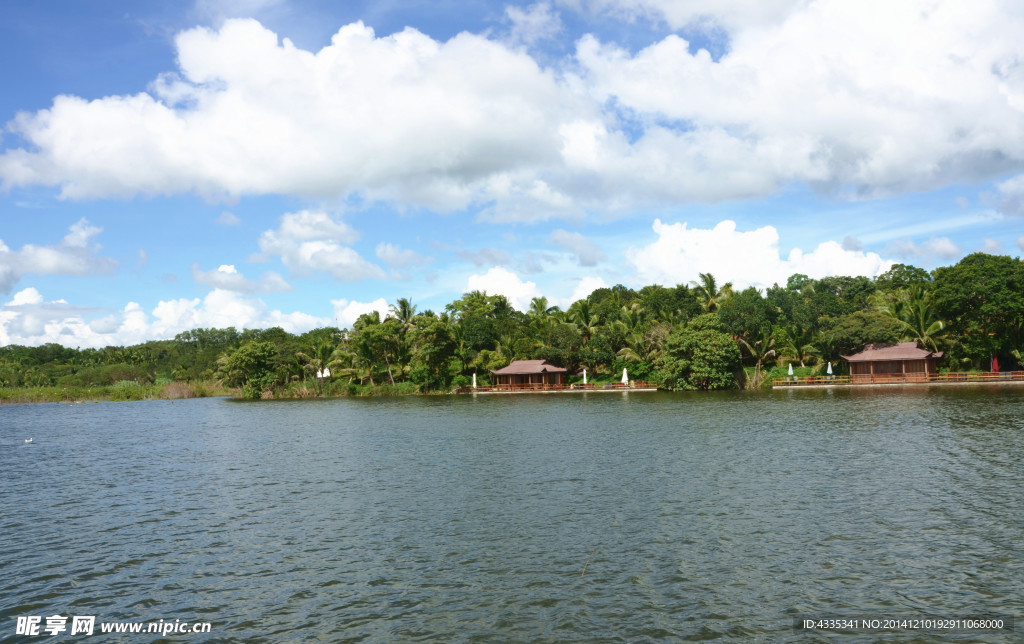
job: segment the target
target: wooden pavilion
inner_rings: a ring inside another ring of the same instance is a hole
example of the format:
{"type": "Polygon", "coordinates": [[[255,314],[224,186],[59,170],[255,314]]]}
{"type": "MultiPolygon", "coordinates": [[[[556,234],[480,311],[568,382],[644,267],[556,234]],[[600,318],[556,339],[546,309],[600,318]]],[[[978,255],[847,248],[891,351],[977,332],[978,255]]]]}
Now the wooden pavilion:
{"type": "Polygon", "coordinates": [[[904,342],[891,345],[868,345],[859,353],[849,356],[842,356],[850,365],[850,383],[881,382],[927,382],[937,371],[936,362],[943,357],[943,352],[935,352],[919,348],[916,342],[904,342]]]}
{"type": "Polygon", "coordinates": [[[492,382],[495,386],[524,387],[564,386],[567,369],[548,364],[543,360],[516,360],[504,368],[492,371],[492,382]]]}

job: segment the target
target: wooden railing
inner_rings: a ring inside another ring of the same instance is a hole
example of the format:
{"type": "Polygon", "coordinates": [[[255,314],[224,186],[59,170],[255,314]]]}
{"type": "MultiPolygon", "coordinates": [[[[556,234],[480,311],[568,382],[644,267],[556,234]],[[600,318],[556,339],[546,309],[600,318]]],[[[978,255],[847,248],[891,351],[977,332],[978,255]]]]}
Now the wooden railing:
{"type": "Polygon", "coordinates": [[[897,384],[934,383],[979,382],[1024,381],[1024,371],[1007,372],[947,373],[931,373],[883,374],[843,376],[826,376],[804,377],[794,376],[778,378],[774,378],[772,382],[773,387],[783,387],[823,385],[897,384]]]}
{"type": "Polygon", "coordinates": [[[628,385],[620,382],[612,383],[598,383],[557,385],[547,384],[509,384],[471,387],[473,386],[463,386],[457,389],[456,393],[520,392],[582,391],[646,389],[655,387],[644,381],[631,381],[628,385]]]}

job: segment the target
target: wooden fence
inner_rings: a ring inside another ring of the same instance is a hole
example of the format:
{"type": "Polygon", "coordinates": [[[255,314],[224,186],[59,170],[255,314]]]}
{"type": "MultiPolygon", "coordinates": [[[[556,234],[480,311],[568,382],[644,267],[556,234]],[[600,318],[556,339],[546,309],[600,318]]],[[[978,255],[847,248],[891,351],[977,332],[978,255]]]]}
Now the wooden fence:
{"type": "Polygon", "coordinates": [[[646,389],[655,388],[645,381],[631,381],[628,385],[620,382],[612,383],[598,383],[557,385],[547,384],[509,384],[472,387],[473,386],[464,386],[457,389],[455,393],[491,393],[498,392],[515,393],[538,392],[552,392],[559,391],[564,392],[577,391],[581,392],[592,391],[646,389]]]}
{"type": "Polygon", "coordinates": [[[922,374],[924,373],[858,375],[852,376],[826,376],[804,377],[792,376],[772,379],[772,387],[787,387],[837,385],[908,384],[921,383],[938,383],[987,382],[1024,381],[1024,371],[1007,372],[945,373],[922,374]]]}

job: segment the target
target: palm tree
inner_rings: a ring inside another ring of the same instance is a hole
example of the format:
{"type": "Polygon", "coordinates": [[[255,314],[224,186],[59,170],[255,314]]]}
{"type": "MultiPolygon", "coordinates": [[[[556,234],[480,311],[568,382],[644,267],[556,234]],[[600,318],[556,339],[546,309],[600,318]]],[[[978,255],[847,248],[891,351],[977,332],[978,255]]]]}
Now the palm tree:
{"type": "Polygon", "coordinates": [[[664,342],[668,335],[667,327],[659,325],[645,332],[638,330],[630,332],[625,339],[626,346],[619,350],[616,354],[618,358],[632,362],[644,362],[650,365],[654,365],[663,352],[664,342]]]}
{"type": "Polygon", "coordinates": [[[874,301],[879,311],[900,323],[903,330],[903,341],[916,341],[920,347],[937,351],[938,345],[946,331],[946,323],[939,319],[932,305],[930,293],[921,285],[914,285],[898,291],[890,298],[879,292],[874,301]]]}
{"type": "Polygon", "coordinates": [[[417,307],[411,303],[410,298],[399,298],[395,303],[389,307],[390,313],[402,324],[403,328],[407,328],[415,315],[417,307]]]}
{"type": "Polygon", "coordinates": [[[296,356],[302,364],[302,369],[309,375],[315,377],[316,387],[320,392],[324,376],[324,372],[329,369],[336,349],[335,345],[330,339],[324,338],[317,342],[311,343],[305,352],[297,352],[296,356]]]}
{"type": "Polygon", "coordinates": [[[694,286],[694,290],[703,308],[709,312],[714,312],[718,310],[722,301],[731,295],[733,290],[731,283],[726,283],[719,288],[713,275],[709,273],[699,273],[699,281],[691,282],[694,286]]]}
{"type": "Polygon", "coordinates": [[[751,388],[759,388],[761,381],[761,369],[764,362],[771,359],[775,358],[776,354],[775,344],[777,339],[769,327],[762,327],[758,338],[752,343],[741,337],[737,338],[741,346],[746,349],[748,353],[755,361],[755,374],[748,386],[751,388]]]}
{"type": "Polygon", "coordinates": [[[557,308],[556,306],[549,306],[548,298],[544,297],[534,297],[531,301],[529,310],[527,313],[530,317],[539,318],[543,318],[552,315],[557,308]]]}
{"type": "Polygon", "coordinates": [[[801,367],[804,367],[806,359],[812,356],[815,351],[813,340],[813,331],[809,329],[804,329],[794,323],[788,326],[780,329],[779,335],[777,341],[781,346],[787,356],[799,361],[801,367]]]}
{"type": "Polygon", "coordinates": [[[583,338],[583,344],[586,345],[597,330],[599,321],[599,316],[591,312],[588,300],[579,300],[570,307],[568,318],[571,322],[575,324],[581,333],[583,338]]]}

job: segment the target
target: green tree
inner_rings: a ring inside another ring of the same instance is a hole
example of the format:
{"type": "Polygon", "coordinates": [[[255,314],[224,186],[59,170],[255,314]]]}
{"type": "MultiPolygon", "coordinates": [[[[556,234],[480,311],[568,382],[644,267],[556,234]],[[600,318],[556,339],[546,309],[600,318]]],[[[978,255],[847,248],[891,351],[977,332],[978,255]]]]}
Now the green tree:
{"type": "Polygon", "coordinates": [[[903,332],[903,324],[882,312],[877,311],[859,311],[837,318],[823,318],[819,338],[816,343],[823,359],[837,362],[841,355],[850,355],[860,352],[867,344],[891,344],[899,341],[903,332]]]}
{"type": "Polygon", "coordinates": [[[693,319],[685,326],[677,329],[667,338],[661,366],[664,386],[674,390],[697,389],[703,390],[732,388],[736,386],[735,373],[741,366],[741,355],[736,342],[724,331],[718,318],[713,314],[704,314],[693,319]]]}
{"type": "Polygon", "coordinates": [[[273,343],[266,341],[249,341],[223,356],[221,370],[225,384],[242,387],[243,397],[250,399],[259,399],[265,390],[272,388],[276,382],[275,372],[277,351],[273,343]]]}
{"type": "Polygon", "coordinates": [[[932,296],[937,318],[947,321],[957,337],[957,352],[980,367],[997,353],[1010,354],[1014,331],[1024,310],[1024,263],[1012,257],[975,253],[964,258],[955,265],[936,269],[932,296]]]}
{"type": "Polygon", "coordinates": [[[693,291],[704,310],[708,312],[716,312],[719,308],[723,300],[732,295],[732,283],[726,283],[719,288],[716,280],[712,274],[708,273],[699,273],[699,280],[693,283],[694,286],[693,291]]]}
{"type": "Polygon", "coordinates": [[[916,284],[890,293],[879,293],[873,299],[878,310],[899,324],[901,331],[901,341],[915,341],[920,347],[937,351],[939,345],[946,333],[947,327],[946,323],[938,317],[937,312],[932,303],[931,293],[921,284],[916,284]]]}
{"type": "Polygon", "coordinates": [[[930,289],[933,280],[931,274],[923,269],[911,265],[895,264],[889,270],[874,278],[878,288],[884,291],[894,291],[913,286],[921,286],[930,289]]]}
{"type": "Polygon", "coordinates": [[[451,327],[446,320],[423,316],[417,316],[412,334],[413,353],[412,368],[412,380],[427,390],[443,390],[449,388],[452,379],[449,364],[457,349],[455,338],[451,327]]]}

